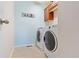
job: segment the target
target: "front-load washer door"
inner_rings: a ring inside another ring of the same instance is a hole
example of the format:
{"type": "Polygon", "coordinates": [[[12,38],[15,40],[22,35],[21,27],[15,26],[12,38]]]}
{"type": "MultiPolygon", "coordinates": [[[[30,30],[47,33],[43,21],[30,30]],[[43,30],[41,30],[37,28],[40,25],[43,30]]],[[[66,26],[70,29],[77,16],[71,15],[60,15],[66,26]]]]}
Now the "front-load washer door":
{"type": "Polygon", "coordinates": [[[45,47],[46,45],[47,50],[51,51],[56,50],[57,43],[56,40],[57,39],[54,33],[50,31],[46,31],[44,37],[45,47]]]}

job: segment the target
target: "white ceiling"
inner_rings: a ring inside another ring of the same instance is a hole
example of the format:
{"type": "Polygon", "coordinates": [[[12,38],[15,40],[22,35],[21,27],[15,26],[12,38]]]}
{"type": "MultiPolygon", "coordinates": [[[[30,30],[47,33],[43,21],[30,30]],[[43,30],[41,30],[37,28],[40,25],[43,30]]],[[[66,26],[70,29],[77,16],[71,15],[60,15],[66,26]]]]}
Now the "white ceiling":
{"type": "Polygon", "coordinates": [[[33,3],[36,3],[34,4],[39,5],[43,7],[44,8],[47,6],[50,1],[33,1],[33,3]]]}

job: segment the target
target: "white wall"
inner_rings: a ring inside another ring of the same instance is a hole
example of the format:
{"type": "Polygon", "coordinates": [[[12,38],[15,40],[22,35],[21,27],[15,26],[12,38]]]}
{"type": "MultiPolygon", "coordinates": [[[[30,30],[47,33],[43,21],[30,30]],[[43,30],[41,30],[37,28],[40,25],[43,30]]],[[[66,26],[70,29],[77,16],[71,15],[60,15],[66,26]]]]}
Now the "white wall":
{"type": "Polygon", "coordinates": [[[3,19],[7,19],[9,22],[9,24],[3,24],[1,29],[0,32],[1,36],[0,34],[0,59],[1,57],[5,58],[6,56],[6,58],[10,57],[10,55],[11,51],[14,46],[14,3],[12,2],[0,2],[1,7],[0,8],[0,13],[3,13],[1,14],[2,18],[3,19]],[[1,12],[1,10],[2,10],[2,11],[1,12]]]}
{"type": "Polygon", "coordinates": [[[50,56],[53,57],[51,56],[56,57],[79,57],[79,2],[68,2],[64,1],[66,2],[59,2],[59,7],[58,11],[59,9],[58,13],[59,11],[58,16],[58,22],[59,20],[58,28],[59,34],[58,33],[59,36],[59,40],[58,38],[59,42],[58,40],[59,45],[58,50],[57,49],[56,53],[53,53],[55,54],[50,56]]]}
{"type": "Polygon", "coordinates": [[[26,46],[34,43],[36,39],[36,32],[38,27],[42,27],[43,26],[44,28],[44,19],[43,21],[44,17],[44,14],[43,16],[44,12],[42,8],[39,4],[36,4],[30,1],[31,2],[28,1],[24,2],[26,1],[22,1],[20,2],[15,2],[15,29],[16,27],[15,31],[16,29],[15,33],[15,37],[16,41],[15,42],[15,46],[26,46]],[[33,18],[26,17],[22,17],[22,13],[24,12],[25,13],[30,13],[34,14],[35,17],[33,18]]]}

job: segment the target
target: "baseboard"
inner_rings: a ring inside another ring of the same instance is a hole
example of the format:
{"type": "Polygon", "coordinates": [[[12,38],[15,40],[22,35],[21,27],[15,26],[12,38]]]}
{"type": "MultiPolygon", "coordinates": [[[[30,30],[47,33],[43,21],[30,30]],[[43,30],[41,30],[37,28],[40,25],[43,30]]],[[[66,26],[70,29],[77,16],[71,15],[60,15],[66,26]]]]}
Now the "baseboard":
{"type": "Polygon", "coordinates": [[[12,48],[11,51],[9,58],[13,58],[12,57],[14,51],[14,48],[12,48]]]}
{"type": "Polygon", "coordinates": [[[29,46],[33,46],[35,44],[27,44],[23,45],[16,45],[15,48],[18,47],[22,47],[29,46]]]}

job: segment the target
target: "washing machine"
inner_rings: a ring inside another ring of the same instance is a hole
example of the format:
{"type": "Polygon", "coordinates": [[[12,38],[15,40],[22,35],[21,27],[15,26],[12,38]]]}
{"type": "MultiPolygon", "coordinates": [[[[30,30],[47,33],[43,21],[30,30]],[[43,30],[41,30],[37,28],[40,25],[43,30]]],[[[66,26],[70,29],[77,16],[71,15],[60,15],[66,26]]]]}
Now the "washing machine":
{"type": "Polygon", "coordinates": [[[37,30],[37,32],[36,37],[37,35],[36,42],[36,46],[41,50],[43,50],[44,49],[42,43],[43,45],[43,42],[42,37],[44,32],[44,28],[43,27],[39,27],[37,30]]]}
{"type": "Polygon", "coordinates": [[[56,51],[58,47],[58,31],[57,26],[51,25],[53,26],[48,26],[44,31],[43,38],[42,36],[44,48],[44,52],[49,58],[50,56],[53,57],[53,55],[56,51]]]}

